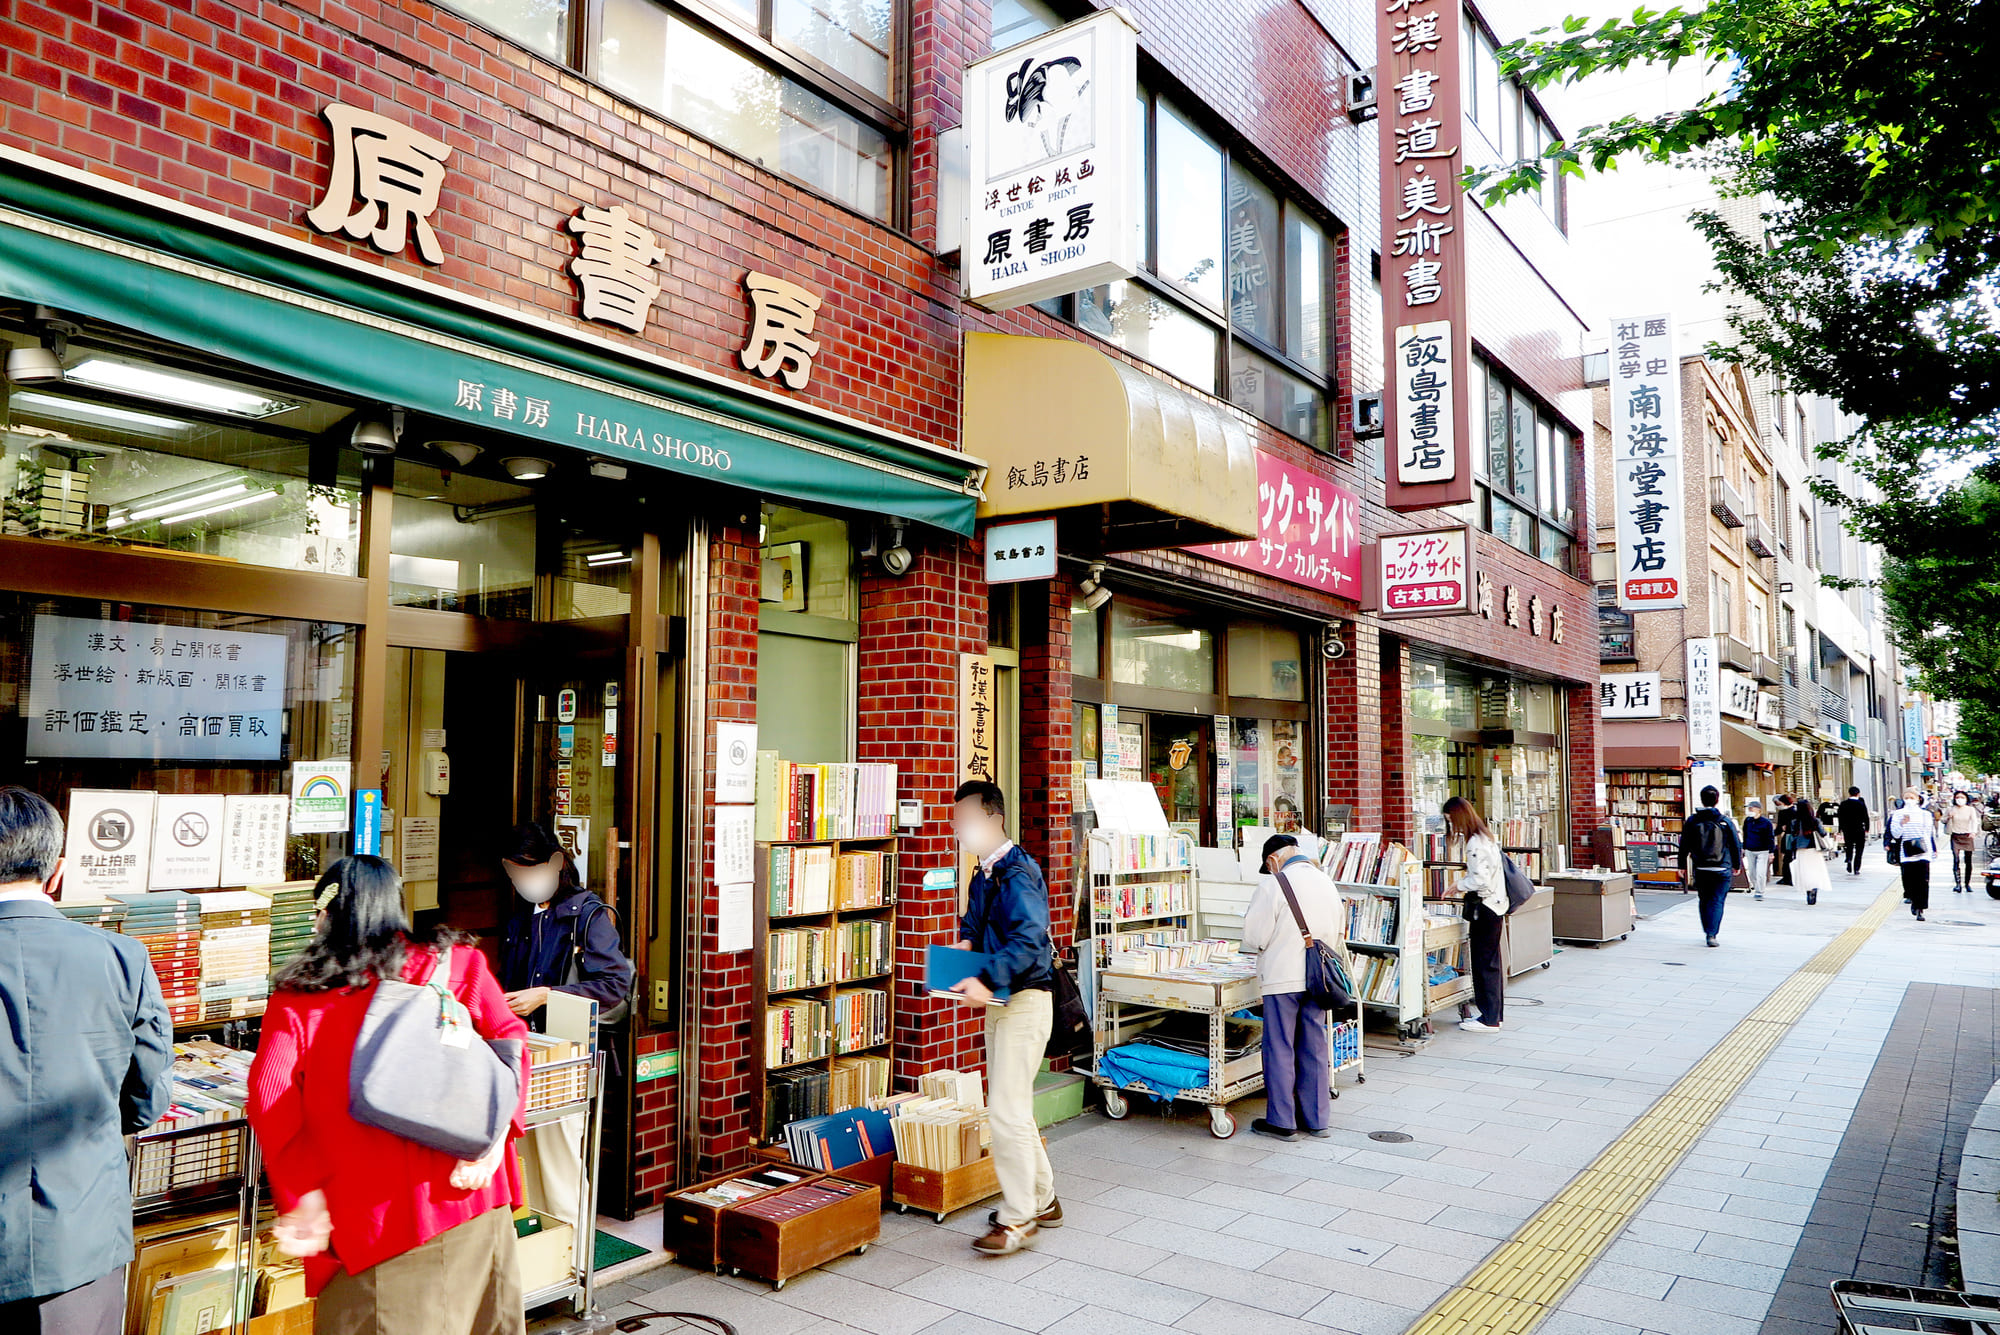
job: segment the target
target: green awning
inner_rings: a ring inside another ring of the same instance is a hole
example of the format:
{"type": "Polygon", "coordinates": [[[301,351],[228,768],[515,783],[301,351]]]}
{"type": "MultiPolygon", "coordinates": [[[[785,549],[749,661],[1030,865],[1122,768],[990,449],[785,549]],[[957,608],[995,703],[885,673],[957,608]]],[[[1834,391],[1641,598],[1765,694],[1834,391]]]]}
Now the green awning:
{"type": "Polygon", "coordinates": [[[978,498],[975,462],[920,450],[617,359],[403,289],[313,263],[38,178],[11,163],[0,163],[0,296],[74,312],[351,396],[525,438],[802,502],[906,518],[965,535],[973,531],[978,498]]]}

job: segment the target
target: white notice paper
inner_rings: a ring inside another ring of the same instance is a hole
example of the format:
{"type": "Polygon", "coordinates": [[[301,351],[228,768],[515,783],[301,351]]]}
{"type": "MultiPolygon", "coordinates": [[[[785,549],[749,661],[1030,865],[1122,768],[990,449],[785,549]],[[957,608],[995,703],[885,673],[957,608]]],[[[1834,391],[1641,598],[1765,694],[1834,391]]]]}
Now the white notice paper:
{"type": "Polygon", "coordinates": [[[717,724],[717,749],[715,791],[715,801],[719,803],[752,803],[756,800],[755,781],[757,727],[753,724],[722,722],[717,724]]]}
{"type": "Polygon", "coordinates": [[[200,890],[220,887],[224,848],[225,798],[220,795],[161,794],[156,802],[149,888],[153,890],[200,890]]]}
{"type": "Polygon", "coordinates": [[[146,791],[76,789],[71,791],[66,837],[63,903],[101,902],[113,893],[145,893],[150,869],[151,838],[156,792],[146,791]]]}
{"type": "Polygon", "coordinates": [[[714,809],[714,878],[720,886],[754,881],[755,825],[755,808],[751,806],[719,806],[714,809]]]}
{"type": "Polygon", "coordinates": [[[282,795],[263,796],[229,795],[223,799],[224,836],[221,885],[230,886],[274,885],[285,880],[286,829],[289,813],[289,798],[282,795]]]}
{"type": "Polygon", "coordinates": [[[401,821],[401,874],[406,881],[435,879],[439,873],[439,823],[436,817],[404,816],[401,821]]]}
{"type": "Polygon", "coordinates": [[[718,884],[718,927],[717,950],[725,953],[751,950],[753,940],[752,898],[754,887],[750,882],[718,884]]]}

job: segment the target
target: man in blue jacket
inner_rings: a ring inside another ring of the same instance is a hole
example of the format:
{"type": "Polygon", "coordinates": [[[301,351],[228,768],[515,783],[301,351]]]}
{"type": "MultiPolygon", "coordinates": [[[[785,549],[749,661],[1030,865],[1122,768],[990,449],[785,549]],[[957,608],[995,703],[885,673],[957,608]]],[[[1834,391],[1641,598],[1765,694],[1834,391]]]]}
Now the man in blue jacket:
{"type": "Polygon", "coordinates": [[[0,1077],[0,1330],[12,1335],[114,1335],[122,1329],[126,1269],[133,1255],[129,1176],[122,1138],[154,1123],[169,1107],[173,1029],[145,948],[136,940],[67,920],[52,904],[62,882],[63,823],[45,799],[21,787],[0,788],[0,1077]]]}
{"type": "Polygon", "coordinates": [[[962,783],[955,793],[954,826],[962,848],[978,860],[956,945],[989,955],[989,965],[956,987],[969,1005],[986,1005],[987,1095],[994,1165],[1002,1192],[1002,1205],[991,1215],[992,1230],[973,1242],[974,1249],[993,1256],[1014,1253],[1041,1228],[1062,1225],[1053,1174],[1033,1113],[1034,1084],[1053,1026],[1048,890],[1040,867],[1005,832],[1005,794],[989,780],[962,783]]]}

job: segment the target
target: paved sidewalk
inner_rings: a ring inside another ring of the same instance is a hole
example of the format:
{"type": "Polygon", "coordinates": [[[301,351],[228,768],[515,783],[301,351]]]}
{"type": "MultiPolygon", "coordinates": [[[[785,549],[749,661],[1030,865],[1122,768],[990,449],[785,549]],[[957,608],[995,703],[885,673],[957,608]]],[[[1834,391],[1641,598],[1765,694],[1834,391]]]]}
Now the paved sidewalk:
{"type": "MultiPolygon", "coordinates": [[[[1857,917],[1891,878],[1878,853],[1859,879],[1836,872],[1834,889],[1813,909],[1784,887],[1760,903],[1732,895],[1719,949],[1704,949],[1691,902],[1670,907],[1621,944],[1562,950],[1551,967],[1514,980],[1506,1031],[1494,1037],[1449,1031],[1416,1056],[1370,1048],[1367,1085],[1344,1084],[1330,1139],[1272,1143],[1246,1131],[1262,1100],[1237,1108],[1244,1131],[1228,1142],[1208,1136],[1205,1117],[1140,1110],[1118,1124],[1092,1112],[1049,1133],[1068,1222],[1016,1256],[989,1261],[968,1249],[985,1211],[964,1210],[940,1227],[926,1217],[885,1214],[882,1245],[770,1291],[766,1285],[669,1268],[605,1293],[615,1316],[674,1309],[724,1316],[744,1335],[916,1335],[1215,1333],[1219,1335],[1396,1335],[1512,1234],[1782,981],[1857,917]],[[1375,1131],[1404,1132],[1406,1144],[1370,1140],[1375,1131]]],[[[1952,894],[1947,882],[1923,925],[1899,910],[1831,985],[1547,1323],[1546,1335],[1750,1335],[1764,1320],[1910,983],[1991,989],[2000,979],[2000,902],[1952,894]]]]}

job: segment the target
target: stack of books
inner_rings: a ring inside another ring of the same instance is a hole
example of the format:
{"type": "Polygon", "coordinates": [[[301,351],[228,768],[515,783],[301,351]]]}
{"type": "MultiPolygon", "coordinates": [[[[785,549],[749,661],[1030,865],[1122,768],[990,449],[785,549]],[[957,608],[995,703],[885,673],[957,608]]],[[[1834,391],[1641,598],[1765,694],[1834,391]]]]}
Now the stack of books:
{"type": "Polygon", "coordinates": [[[871,1188],[865,1184],[848,1182],[832,1178],[824,1178],[782,1193],[769,1194],[748,1201],[736,1207],[738,1213],[778,1222],[799,1217],[840,1202],[871,1188]]]}
{"type": "Polygon", "coordinates": [[[842,852],[835,862],[833,880],[834,907],[843,910],[865,909],[879,907],[887,903],[884,875],[885,857],[878,851],[842,852]]]}
{"type": "Polygon", "coordinates": [[[126,907],[121,931],[145,945],[174,1025],[191,1024],[203,1019],[201,994],[200,909],[198,896],[178,891],[114,894],[110,897],[126,907]]]}
{"type": "Polygon", "coordinates": [[[767,989],[773,993],[823,985],[831,981],[833,928],[816,928],[775,930],[769,933],[767,940],[767,989]]]}
{"type": "Polygon", "coordinates": [[[299,881],[285,883],[261,889],[271,897],[270,920],[271,926],[270,957],[273,968],[281,968],[310,943],[315,929],[316,908],[312,882],[299,881]]]}
{"type": "Polygon", "coordinates": [[[263,1014],[270,978],[271,900],[252,891],[223,891],[200,894],[202,1020],[214,1022],[263,1014]]]}
{"type": "Polygon", "coordinates": [[[919,1076],[918,1094],[926,1098],[945,1099],[971,1109],[981,1109],[985,1107],[983,1095],[983,1078],[980,1072],[945,1069],[926,1073],[919,1076]]]}
{"type": "Polygon", "coordinates": [[[1211,939],[1187,941],[1183,931],[1182,939],[1128,943],[1121,937],[1119,946],[1110,956],[1108,967],[1111,971],[1156,975],[1211,963],[1236,954],[1233,943],[1211,939]]]}
{"type": "Polygon", "coordinates": [[[833,853],[830,848],[777,846],[768,849],[768,910],[772,917],[796,916],[829,912],[833,905],[833,853]]]}
{"type": "Polygon", "coordinates": [[[774,1192],[804,1180],[805,1175],[793,1170],[773,1167],[750,1172],[725,1181],[709,1184],[703,1188],[677,1193],[676,1199],[706,1205],[720,1209],[729,1208],[774,1192]]]}
{"type": "Polygon", "coordinates": [[[588,1091],[588,1065],[557,1066],[589,1055],[589,1046],[574,1041],[531,1032],[527,1036],[530,1065],[530,1079],[527,1106],[528,1111],[557,1107],[582,1100],[588,1091]]]}
{"type": "Polygon", "coordinates": [[[842,1056],[835,1060],[831,1081],[831,1106],[835,1111],[866,1106],[888,1094],[891,1064],[888,1057],[876,1055],[842,1056]]]}
{"type": "Polygon", "coordinates": [[[831,1111],[831,1076],[825,1069],[811,1068],[773,1073],[766,1085],[766,1120],[764,1137],[767,1142],[779,1139],[785,1126],[798,1118],[822,1115],[831,1111]]]}
{"type": "MultiPolygon", "coordinates": [[[[203,1039],[176,1044],[170,1076],[172,1095],[168,1111],[149,1131],[157,1132],[234,1122],[243,1117],[252,1053],[233,1050],[203,1039]]],[[[163,1140],[149,1140],[143,1133],[135,1143],[134,1190],[142,1196],[201,1186],[240,1172],[242,1142],[235,1130],[163,1140]]]]}
{"type": "Polygon", "coordinates": [[[824,1171],[839,1170],[894,1151],[891,1117],[884,1111],[856,1107],[822,1116],[796,1120],[784,1128],[784,1141],[792,1163],[824,1171]]]}
{"type": "Polygon", "coordinates": [[[60,913],[70,920],[114,932],[120,932],[126,906],[114,900],[107,901],[79,904],[64,903],[56,905],[60,913]]]}
{"type": "Polygon", "coordinates": [[[911,1166],[939,1170],[953,1169],[984,1157],[988,1141],[987,1114],[983,1107],[969,1107],[949,1099],[904,1095],[885,1101],[884,1110],[889,1113],[897,1159],[911,1166]]]}
{"type": "Polygon", "coordinates": [[[887,763],[846,764],[842,763],[801,764],[783,760],[776,751],[759,751],[757,758],[757,839],[763,842],[886,838],[895,834],[897,767],[887,763]]]}
{"type": "Polygon", "coordinates": [[[892,936],[887,922],[872,919],[839,923],[834,951],[836,963],[836,979],[841,982],[877,977],[888,973],[892,967],[891,948],[892,936]]]}
{"type": "Polygon", "coordinates": [[[807,999],[793,999],[769,1004],[765,1013],[765,1066],[769,1069],[827,1056],[831,1054],[831,1035],[828,1026],[828,1009],[824,1002],[807,999]]]}
{"type": "Polygon", "coordinates": [[[1348,834],[1337,844],[1329,844],[1323,852],[1322,865],[1332,879],[1348,884],[1397,885],[1406,866],[1414,861],[1413,854],[1401,843],[1384,841],[1378,834],[1348,834]]]}
{"type": "Polygon", "coordinates": [[[851,989],[836,992],[832,1004],[832,1025],[835,1051],[848,1054],[887,1043],[890,1006],[890,994],[884,989],[851,989]]]}

